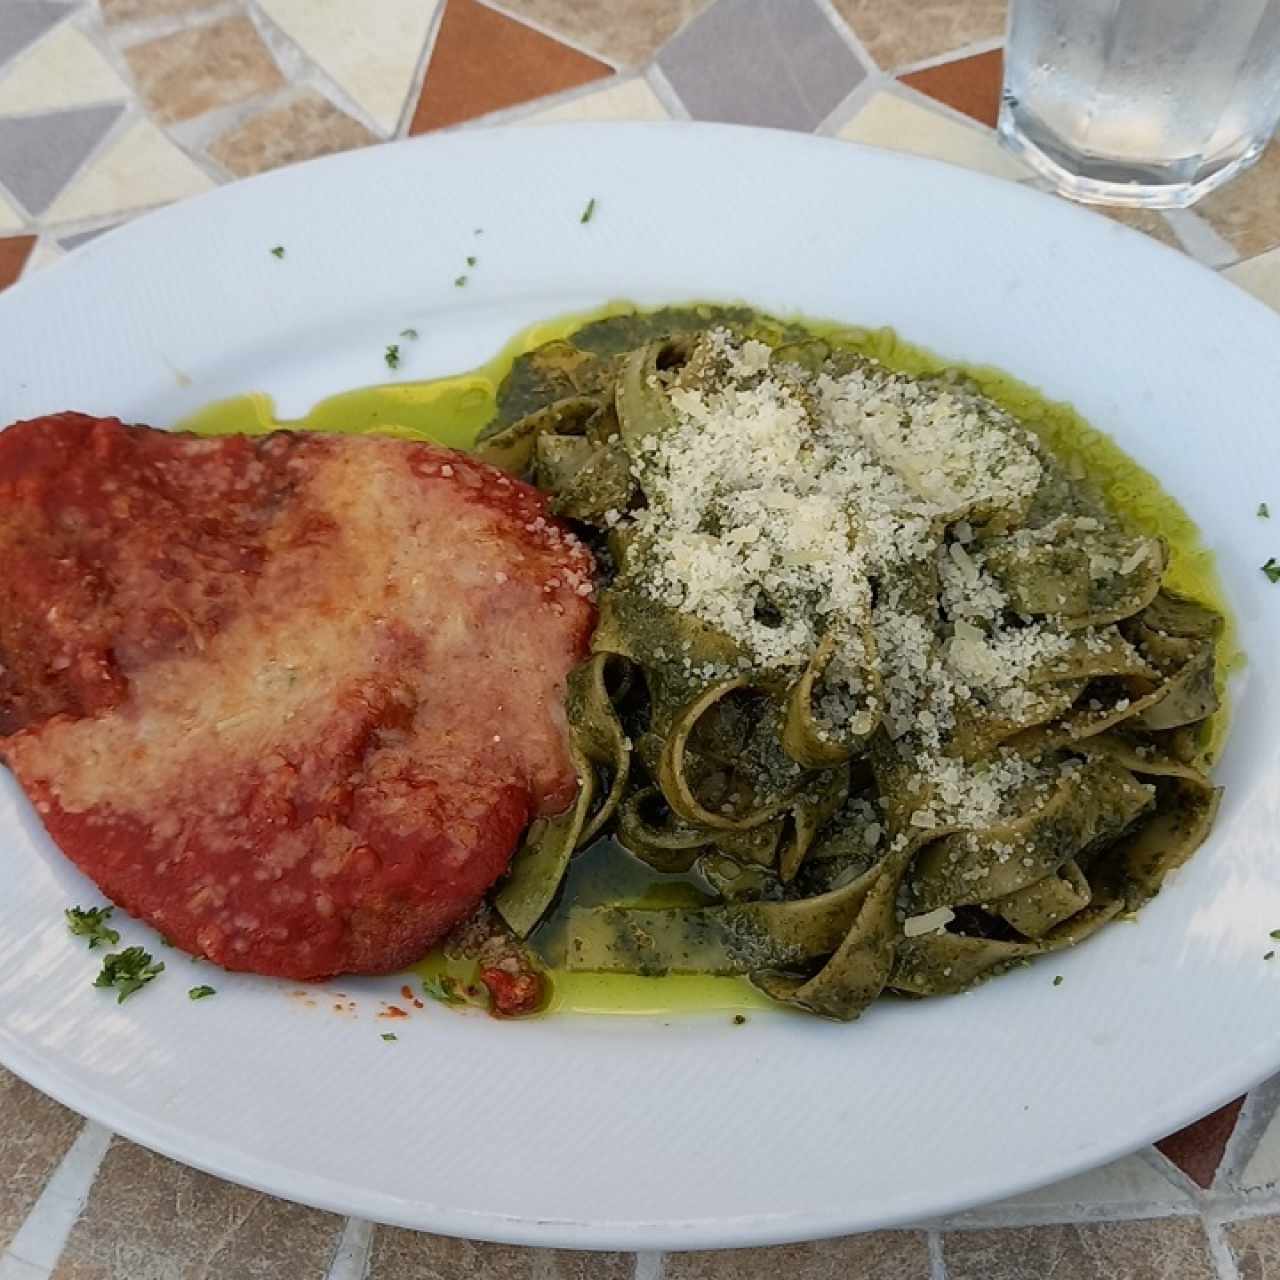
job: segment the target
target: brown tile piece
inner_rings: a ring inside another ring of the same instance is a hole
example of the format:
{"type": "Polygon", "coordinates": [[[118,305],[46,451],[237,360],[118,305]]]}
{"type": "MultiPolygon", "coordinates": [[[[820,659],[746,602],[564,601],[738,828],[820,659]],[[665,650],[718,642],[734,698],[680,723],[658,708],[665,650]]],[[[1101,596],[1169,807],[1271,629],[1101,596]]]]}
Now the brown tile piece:
{"type": "Polygon", "coordinates": [[[472,0],[448,0],[409,133],[414,135],[597,80],[612,73],[608,66],[472,0]]]}
{"type": "Polygon", "coordinates": [[[377,141],[374,135],[361,124],[347,115],[320,94],[308,89],[292,102],[260,113],[216,139],[208,148],[209,154],[238,178],[324,155],[361,147],[377,141]]]}
{"type": "Polygon", "coordinates": [[[99,0],[105,22],[110,25],[186,14],[210,7],[214,0],[99,0]]]}
{"type": "Polygon", "coordinates": [[[223,1280],[276,1280],[323,1280],[342,1231],[342,1219],[227,1183],[181,1165],[117,1138],[109,1149],[86,1204],[53,1271],[52,1280],[223,1280]]]}
{"type": "Polygon", "coordinates": [[[367,1280],[549,1280],[631,1280],[636,1262],[631,1254],[542,1250],[484,1243],[379,1227],[374,1236],[367,1280]]]}
{"type": "Polygon", "coordinates": [[[1169,223],[1158,211],[1136,208],[1090,205],[1091,210],[1146,234],[1163,244],[1181,250],[1182,247],[1169,223]]]}
{"type": "Polygon", "coordinates": [[[887,70],[918,62],[1004,33],[1007,6],[1004,0],[911,0],[834,0],[835,7],[880,66],[887,70]]]}
{"type": "Polygon", "coordinates": [[[1280,244],[1280,146],[1273,140],[1258,162],[1251,168],[1195,205],[1194,212],[1202,216],[1237,249],[1242,257],[1252,257],[1280,244]]]}
{"type": "Polygon", "coordinates": [[[498,6],[621,66],[634,66],[646,61],[686,23],[708,6],[711,0],[629,0],[625,5],[613,0],[498,0],[498,6]]]}
{"type": "Polygon", "coordinates": [[[1185,1128],[1167,1137],[1156,1144],[1162,1154],[1202,1187],[1211,1187],[1227,1143],[1234,1129],[1243,1101],[1243,1096],[1185,1128]]]}
{"type": "Polygon", "coordinates": [[[943,103],[982,123],[994,127],[998,116],[1003,74],[1002,49],[949,62],[901,77],[903,82],[935,100],[943,103]]]}
{"type": "MultiPolygon", "coordinates": [[[[30,1087],[0,1067],[0,1253],[8,1245],[25,1219],[48,1179],[73,1142],[83,1123],[81,1118],[30,1087]]],[[[0,240],[0,284],[8,284],[17,274],[8,272],[3,250],[15,240],[0,240]]],[[[29,242],[22,255],[23,261],[30,248],[29,242]]],[[[22,237],[32,243],[35,237],[22,237]]]]}
{"type": "Polygon", "coordinates": [[[948,1232],[942,1241],[947,1280],[1082,1280],[1215,1280],[1216,1274],[1201,1224],[1195,1219],[1170,1218],[1121,1222],[1067,1224],[1037,1227],[948,1232]]]}
{"type": "MultiPolygon", "coordinates": [[[[37,237],[32,234],[5,238],[0,238],[0,288],[6,287],[19,277],[36,242],[37,237]]],[[[4,1115],[3,1102],[4,1094],[0,1092],[0,1117],[4,1115]]],[[[4,1123],[0,1119],[0,1135],[4,1134],[4,1123]]],[[[4,1077],[0,1074],[0,1091],[4,1088],[2,1081],[4,1077]]],[[[4,1176],[0,1167],[0,1177],[4,1176]]]]}
{"type": "Polygon", "coordinates": [[[1280,1217],[1267,1216],[1224,1224],[1223,1232],[1236,1264],[1240,1280],[1280,1280],[1280,1217]]]}
{"type": "Polygon", "coordinates": [[[128,47],[124,54],[152,116],[162,123],[175,123],[279,89],[286,83],[251,21],[246,17],[233,17],[128,47]]]}
{"type": "Polygon", "coordinates": [[[884,1231],[806,1244],[726,1251],[668,1254],[664,1266],[664,1280],[847,1280],[927,1280],[931,1273],[927,1244],[922,1233],[903,1231],[884,1231]]]}

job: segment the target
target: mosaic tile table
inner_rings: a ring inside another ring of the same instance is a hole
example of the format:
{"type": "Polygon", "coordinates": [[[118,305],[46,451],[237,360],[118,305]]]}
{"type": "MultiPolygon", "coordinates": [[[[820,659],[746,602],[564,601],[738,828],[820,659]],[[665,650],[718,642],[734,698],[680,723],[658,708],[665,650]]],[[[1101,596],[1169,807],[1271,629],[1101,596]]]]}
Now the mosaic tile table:
{"type": "MultiPolygon", "coordinates": [[[[1022,182],[1031,177],[992,136],[1001,70],[1002,0],[248,0],[0,0],[0,285],[41,269],[100,233],[143,211],[282,164],[430,130],[511,121],[696,118],[778,126],[918,152],[1022,182]]],[[[945,1222],[792,1248],[664,1256],[551,1253],[461,1242],[381,1228],[280,1202],[180,1167],[87,1123],[0,1070],[0,1280],[202,1280],[206,1277],[370,1280],[717,1280],[723,1278],[906,1280],[1280,1280],[1280,1078],[1159,1144],[1088,1175],[945,1222]]],[[[1280,146],[1253,170],[1188,213],[1116,215],[1280,307],[1280,146]]]]}

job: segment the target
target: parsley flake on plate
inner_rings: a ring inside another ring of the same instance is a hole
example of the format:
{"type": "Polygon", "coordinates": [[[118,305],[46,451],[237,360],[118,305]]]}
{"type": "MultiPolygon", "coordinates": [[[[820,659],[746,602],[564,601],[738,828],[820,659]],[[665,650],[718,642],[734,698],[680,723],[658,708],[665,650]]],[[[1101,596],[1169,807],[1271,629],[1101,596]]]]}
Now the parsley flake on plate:
{"type": "Polygon", "coordinates": [[[283,245],[275,245],[270,251],[272,255],[278,259],[282,259],[285,255],[285,249],[283,245]]]}
{"type": "Polygon", "coordinates": [[[116,989],[118,993],[117,1003],[122,1003],[131,995],[145,985],[149,983],[166,968],[163,962],[155,963],[152,956],[140,946],[131,946],[120,952],[107,955],[104,959],[102,969],[93,983],[95,987],[116,989]]]}
{"type": "Polygon", "coordinates": [[[216,994],[216,989],[208,985],[199,985],[189,989],[188,994],[189,999],[193,1001],[200,1000],[212,996],[216,994]]]}
{"type": "Polygon", "coordinates": [[[454,283],[454,287],[463,287],[466,285],[468,276],[464,274],[455,278],[454,283]]]}
{"type": "Polygon", "coordinates": [[[1277,562],[1274,557],[1269,557],[1266,563],[1261,566],[1261,570],[1272,584],[1280,582],[1280,563],[1277,562]]]}
{"type": "Polygon", "coordinates": [[[119,932],[106,926],[106,922],[112,916],[114,908],[109,905],[100,908],[86,909],[75,907],[66,909],[64,913],[70,933],[75,936],[86,937],[90,951],[99,945],[116,945],[120,937],[119,932]]]}
{"type": "Polygon", "coordinates": [[[400,336],[407,339],[414,340],[418,339],[419,335],[418,331],[413,328],[407,328],[400,331],[400,336]]]}
{"type": "Polygon", "coordinates": [[[580,223],[585,224],[591,221],[595,213],[597,202],[595,197],[591,197],[585,207],[580,217],[580,223]]]}
{"type": "Polygon", "coordinates": [[[382,1033],[381,1038],[383,1041],[390,1042],[398,1041],[398,1036],[394,1033],[382,1033]]]}
{"type": "Polygon", "coordinates": [[[386,363],[389,368],[394,369],[398,368],[400,364],[400,348],[398,344],[389,344],[386,348],[384,357],[386,363]]]}
{"type": "Polygon", "coordinates": [[[1056,975],[1053,980],[1053,984],[1055,987],[1061,985],[1064,980],[1062,975],[1056,975]]]}
{"type": "Polygon", "coordinates": [[[431,999],[447,1004],[457,1004],[463,1002],[463,996],[459,994],[455,980],[448,975],[441,975],[437,978],[429,977],[423,977],[422,986],[424,993],[431,999]]]}
{"type": "Polygon", "coordinates": [[[1259,504],[1256,515],[1257,514],[1258,518],[1269,519],[1270,515],[1268,504],[1265,501],[1259,504]]]}
{"type": "Polygon", "coordinates": [[[478,262],[478,258],[474,256],[468,256],[466,259],[466,265],[469,267],[475,267],[478,262]]]}

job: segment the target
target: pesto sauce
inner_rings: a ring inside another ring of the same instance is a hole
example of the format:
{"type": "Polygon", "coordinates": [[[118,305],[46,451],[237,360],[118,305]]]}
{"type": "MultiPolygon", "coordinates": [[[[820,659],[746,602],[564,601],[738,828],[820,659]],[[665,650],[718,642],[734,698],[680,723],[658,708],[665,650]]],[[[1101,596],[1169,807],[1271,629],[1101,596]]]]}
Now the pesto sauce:
{"type": "MultiPolygon", "coordinates": [[[[991,367],[957,364],[902,340],[890,329],[867,330],[821,321],[780,321],[753,312],[762,339],[794,338],[798,331],[877,359],[895,371],[922,377],[953,369],[969,377],[986,396],[1021,420],[1077,475],[1089,480],[1116,512],[1145,534],[1163,536],[1171,553],[1165,583],[1173,591],[1211,607],[1227,620],[1219,645],[1219,682],[1242,661],[1211,553],[1188,514],[1148,471],[1066,403],[1052,401],[1013,376],[991,367]]],[[[543,321],[514,336],[491,360],[468,372],[438,379],[371,386],[328,397],[300,419],[278,419],[270,396],[251,393],[213,403],[175,425],[202,435],[264,434],[277,430],[304,430],[425,440],[460,449],[469,448],[494,415],[498,389],[517,358],[549,341],[567,338],[590,323],[637,312],[630,304],[614,301],[597,310],[543,321]]],[[[742,978],[676,974],[660,977],[566,972],[554,966],[560,952],[566,904],[695,905],[710,898],[692,876],[669,876],[653,871],[611,840],[602,840],[573,861],[556,908],[533,934],[533,948],[551,965],[552,989],[545,1012],[657,1015],[690,1012],[741,1012],[779,1007],[742,978]]],[[[478,975],[473,964],[449,960],[436,950],[412,969],[421,977],[451,976],[463,989],[475,987],[478,975]]],[[[1210,722],[1205,753],[1215,758],[1226,734],[1226,705],[1210,722]]]]}

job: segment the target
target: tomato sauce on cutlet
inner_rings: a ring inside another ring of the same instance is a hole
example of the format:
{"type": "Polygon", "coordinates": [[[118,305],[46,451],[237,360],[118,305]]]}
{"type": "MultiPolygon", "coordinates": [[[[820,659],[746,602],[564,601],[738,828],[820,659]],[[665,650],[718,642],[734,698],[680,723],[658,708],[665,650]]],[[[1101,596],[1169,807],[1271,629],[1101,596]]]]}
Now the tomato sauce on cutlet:
{"type": "Polygon", "coordinates": [[[0,751],[57,844],[110,898],[184,949],[229,968],[307,980],[344,972],[388,972],[413,961],[468,914],[501,875],[529,821],[564,809],[576,791],[562,704],[565,675],[584,657],[594,620],[591,556],[536,490],[462,453],[398,440],[299,433],[205,439],[68,413],[17,424],[0,434],[0,545],[9,591],[0,604],[0,751]]]}

